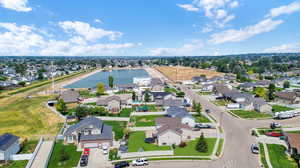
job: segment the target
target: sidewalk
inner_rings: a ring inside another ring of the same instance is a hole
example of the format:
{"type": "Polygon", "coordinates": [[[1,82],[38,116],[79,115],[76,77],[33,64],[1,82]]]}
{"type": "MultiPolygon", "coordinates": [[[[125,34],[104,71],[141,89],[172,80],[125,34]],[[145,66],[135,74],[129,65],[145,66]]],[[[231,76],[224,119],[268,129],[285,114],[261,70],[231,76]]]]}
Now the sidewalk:
{"type": "Polygon", "coordinates": [[[43,141],[43,143],[42,143],[40,148],[33,162],[33,163],[30,168],[43,168],[47,167],[47,163],[51,155],[51,151],[54,144],[54,141],[43,141]]]}

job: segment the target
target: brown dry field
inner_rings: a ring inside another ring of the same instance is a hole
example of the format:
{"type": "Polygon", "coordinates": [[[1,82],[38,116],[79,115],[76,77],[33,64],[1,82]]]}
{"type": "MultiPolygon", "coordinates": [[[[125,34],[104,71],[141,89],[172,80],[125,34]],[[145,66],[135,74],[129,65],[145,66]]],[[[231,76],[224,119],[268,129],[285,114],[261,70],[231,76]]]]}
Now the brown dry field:
{"type": "Polygon", "coordinates": [[[193,68],[189,67],[177,66],[172,67],[168,66],[159,66],[161,67],[156,67],[155,69],[162,73],[168,78],[173,81],[180,82],[188,80],[190,80],[195,76],[206,75],[207,78],[211,78],[215,76],[224,76],[224,74],[215,71],[202,69],[193,68]]]}

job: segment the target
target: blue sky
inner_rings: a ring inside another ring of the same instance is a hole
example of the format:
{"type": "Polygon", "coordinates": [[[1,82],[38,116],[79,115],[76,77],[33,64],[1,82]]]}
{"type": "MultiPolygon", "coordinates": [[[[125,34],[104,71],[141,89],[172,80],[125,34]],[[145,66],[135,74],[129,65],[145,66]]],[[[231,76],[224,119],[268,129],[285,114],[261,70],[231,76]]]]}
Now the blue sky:
{"type": "Polygon", "coordinates": [[[75,1],[59,0],[0,0],[0,55],[39,55],[54,56],[59,55],[66,56],[107,55],[120,56],[124,55],[141,56],[171,56],[216,55],[263,52],[300,52],[300,34],[299,30],[300,6],[300,0],[286,0],[282,1],[274,0],[174,0],[111,0],[107,1],[101,0],[75,1]]]}

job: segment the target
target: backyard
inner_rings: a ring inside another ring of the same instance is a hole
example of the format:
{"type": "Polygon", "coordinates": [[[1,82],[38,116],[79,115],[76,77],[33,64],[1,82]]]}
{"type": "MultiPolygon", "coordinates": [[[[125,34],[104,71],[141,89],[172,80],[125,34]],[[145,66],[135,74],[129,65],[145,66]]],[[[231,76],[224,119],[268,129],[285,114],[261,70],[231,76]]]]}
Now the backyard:
{"type": "Polygon", "coordinates": [[[166,150],[171,150],[171,147],[169,146],[158,146],[154,144],[149,144],[144,142],[144,140],[146,137],[145,132],[141,131],[131,132],[128,141],[128,152],[137,152],[141,150],[144,151],[149,151],[166,150]]]}
{"type": "Polygon", "coordinates": [[[102,121],[106,124],[112,126],[113,131],[115,134],[115,135],[114,139],[117,140],[122,139],[124,135],[124,129],[126,128],[127,122],[125,121],[102,121]]]}
{"type": "Polygon", "coordinates": [[[37,144],[38,144],[38,140],[26,140],[22,143],[21,148],[19,153],[21,154],[32,153],[33,153],[37,144]]]}
{"type": "Polygon", "coordinates": [[[273,116],[271,114],[256,112],[258,111],[254,111],[238,110],[231,110],[232,113],[242,118],[248,119],[261,118],[269,118],[273,116]]]}
{"type": "Polygon", "coordinates": [[[27,163],[29,162],[26,160],[22,161],[9,161],[9,162],[5,164],[1,164],[0,162],[0,168],[25,168],[27,163]]]}
{"type": "Polygon", "coordinates": [[[59,142],[56,142],[54,147],[53,152],[50,158],[48,168],[69,168],[76,167],[79,161],[81,154],[81,152],[78,152],[76,151],[77,147],[73,145],[64,145],[62,141],[57,141],[59,142]]]}
{"type": "Polygon", "coordinates": [[[205,139],[208,145],[208,152],[204,153],[198,152],[196,149],[196,145],[199,139],[193,140],[186,143],[188,145],[182,148],[178,146],[175,147],[174,151],[174,155],[179,156],[210,156],[212,154],[214,147],[214,146],[216,142],[216,138],[207,138],[205,139]]]}
{"type": "Polygon", "coordinates": [[[130,121],[135,123],[134,125],[137,127],[155,126],[155,119],[159,117],[163,117],[163,115],[149,115],[145,116],[135,116],[131,117],[130,121]]]}
{"type": "Polygon", "coordinates": [[[269,155],[271,163],[273,168],[282,168],[283,164],[284,166],[284,168],[297,168],[297,166],[294,160],[288,157],[289,156],[285,153],[286,149],[284,146],[275,144],[267,144],[267,147],[269,151],[269,155]]]}

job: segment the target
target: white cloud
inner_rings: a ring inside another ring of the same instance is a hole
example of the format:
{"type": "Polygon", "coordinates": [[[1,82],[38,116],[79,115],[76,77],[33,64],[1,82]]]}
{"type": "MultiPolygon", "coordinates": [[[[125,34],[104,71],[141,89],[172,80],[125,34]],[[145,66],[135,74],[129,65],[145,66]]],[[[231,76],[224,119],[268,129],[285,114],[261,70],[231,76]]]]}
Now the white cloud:
{"type": "Polygon", "coordinates": [[[0,23],[0,55],[38,55],[55,56],[59,55],[64,56],[88,55],[92,56],[97,55],[118,55],[121,49],[127,49],[132,48],[143,44],[139,43],[100,43],[96,41],[91,42],[87,40],[85,36],[75,36],[69,39],[63,40],[56,40],[54,35],[49,37],[45,31],[37,28],[33,26],[23,25],[18,26],[14,23],[0,23]]]}
{"type": "Polygon", "coordinates": [[[33,9],[27,6],[28,1],[26,0],[0,0],[0,5],[5,8],[13,10],[20,12],[28,12],[32,10],[33,9]]]}
{"type": "Polygon", "coordinates": [[[196,6],[200,8],[203,8],[205,12],[205,15],[210,18],[215,18],[215,20],[218,16],[219,10],[224,10],[226,9],[226,5],[230,3],[231,0],[194,0],[193,3],[196,6]]]}
{"type": "Polygon", "coordinates": [[[250,38],[256,35],[263,33],[268,32],[274,29],[278,26],[284,22],[281,20],[279,20],[265,19],[254,25],[249,26],[242,28],[238,30],[234,29],[230,29],[219,33],[212,34],[211,36],[211,40],[208,40],[211,42],[215,44],[219,44],[227,42],[237,42],[245,40],[250,38]]]}
{"type": "Polygon", "coordinates": [[[89,24],[84,22],[77,21],[71,22],[73,21],[65,21],[63,22],[59,22],[60,27],[62,27],[66,32],[70,33],[74,33],[82,36],[88,41],[94,41],[100,39],[104,37],[108,37],[111,40],[115,40],[123,35],[121,34],[123,33],[116,31],[109,31],[98,28],[93,27],[89,24]]]}
{"type": "Polygon", "coordinates": [[[229,6],[231,8],[235,8],[239,6],[239,2],[238,1],[234,1],[230,3],[229,6]]]}
{"type": "Polygon", "coordinates": [[[300,52],[300,43],[288,43],[290,44],[285,44],[269,48],[265,49],[264,51],[269,53],[284,52],[300,52]]]}
{"type": "Polygon", "coordinates": [[[195,40],[191,43],[187,44],[185,44],[179,48],[158,48],[152,49],[150,50],[150,54],[154,56],[185,56],[194,55],[194,52],[203,47],[204,45],[201,41],[197,40],[195,40]]]}
{"type": "Polygon", "coordinates": [[[191,4],[178,4],[176,5],[188,11],[198,12],[200,9],[191,4]]]}
{"type": "Polygon", "coordinates": [[[217,9],[216,15],[216,19],[221,19],[227,16],[227,12],[224,10],[223,9],[219,9],[218,11],[217,9]]]}
{"type": "Polygon", "coordinates": [[[268,15],[265,16],[268,17],[275,17],[285,14],[290,14],[300,10],[300,1],[296,1],[294,2],[284,6],[282,6],[275,8],[271,9],[268,15]]]}
{"type": "Polygon", "coordinates": [[[207,33],[213,31],[213,29],[211,25],[208,24],[204,27],[203,27],[201,31],[203,32],[201,33],[207,33]]]}
{"type": "Polygon", "coordinates": [[[99,19],[95,19],[94,22],[97,23],[103,23],[103,21],[99,19]]]}

